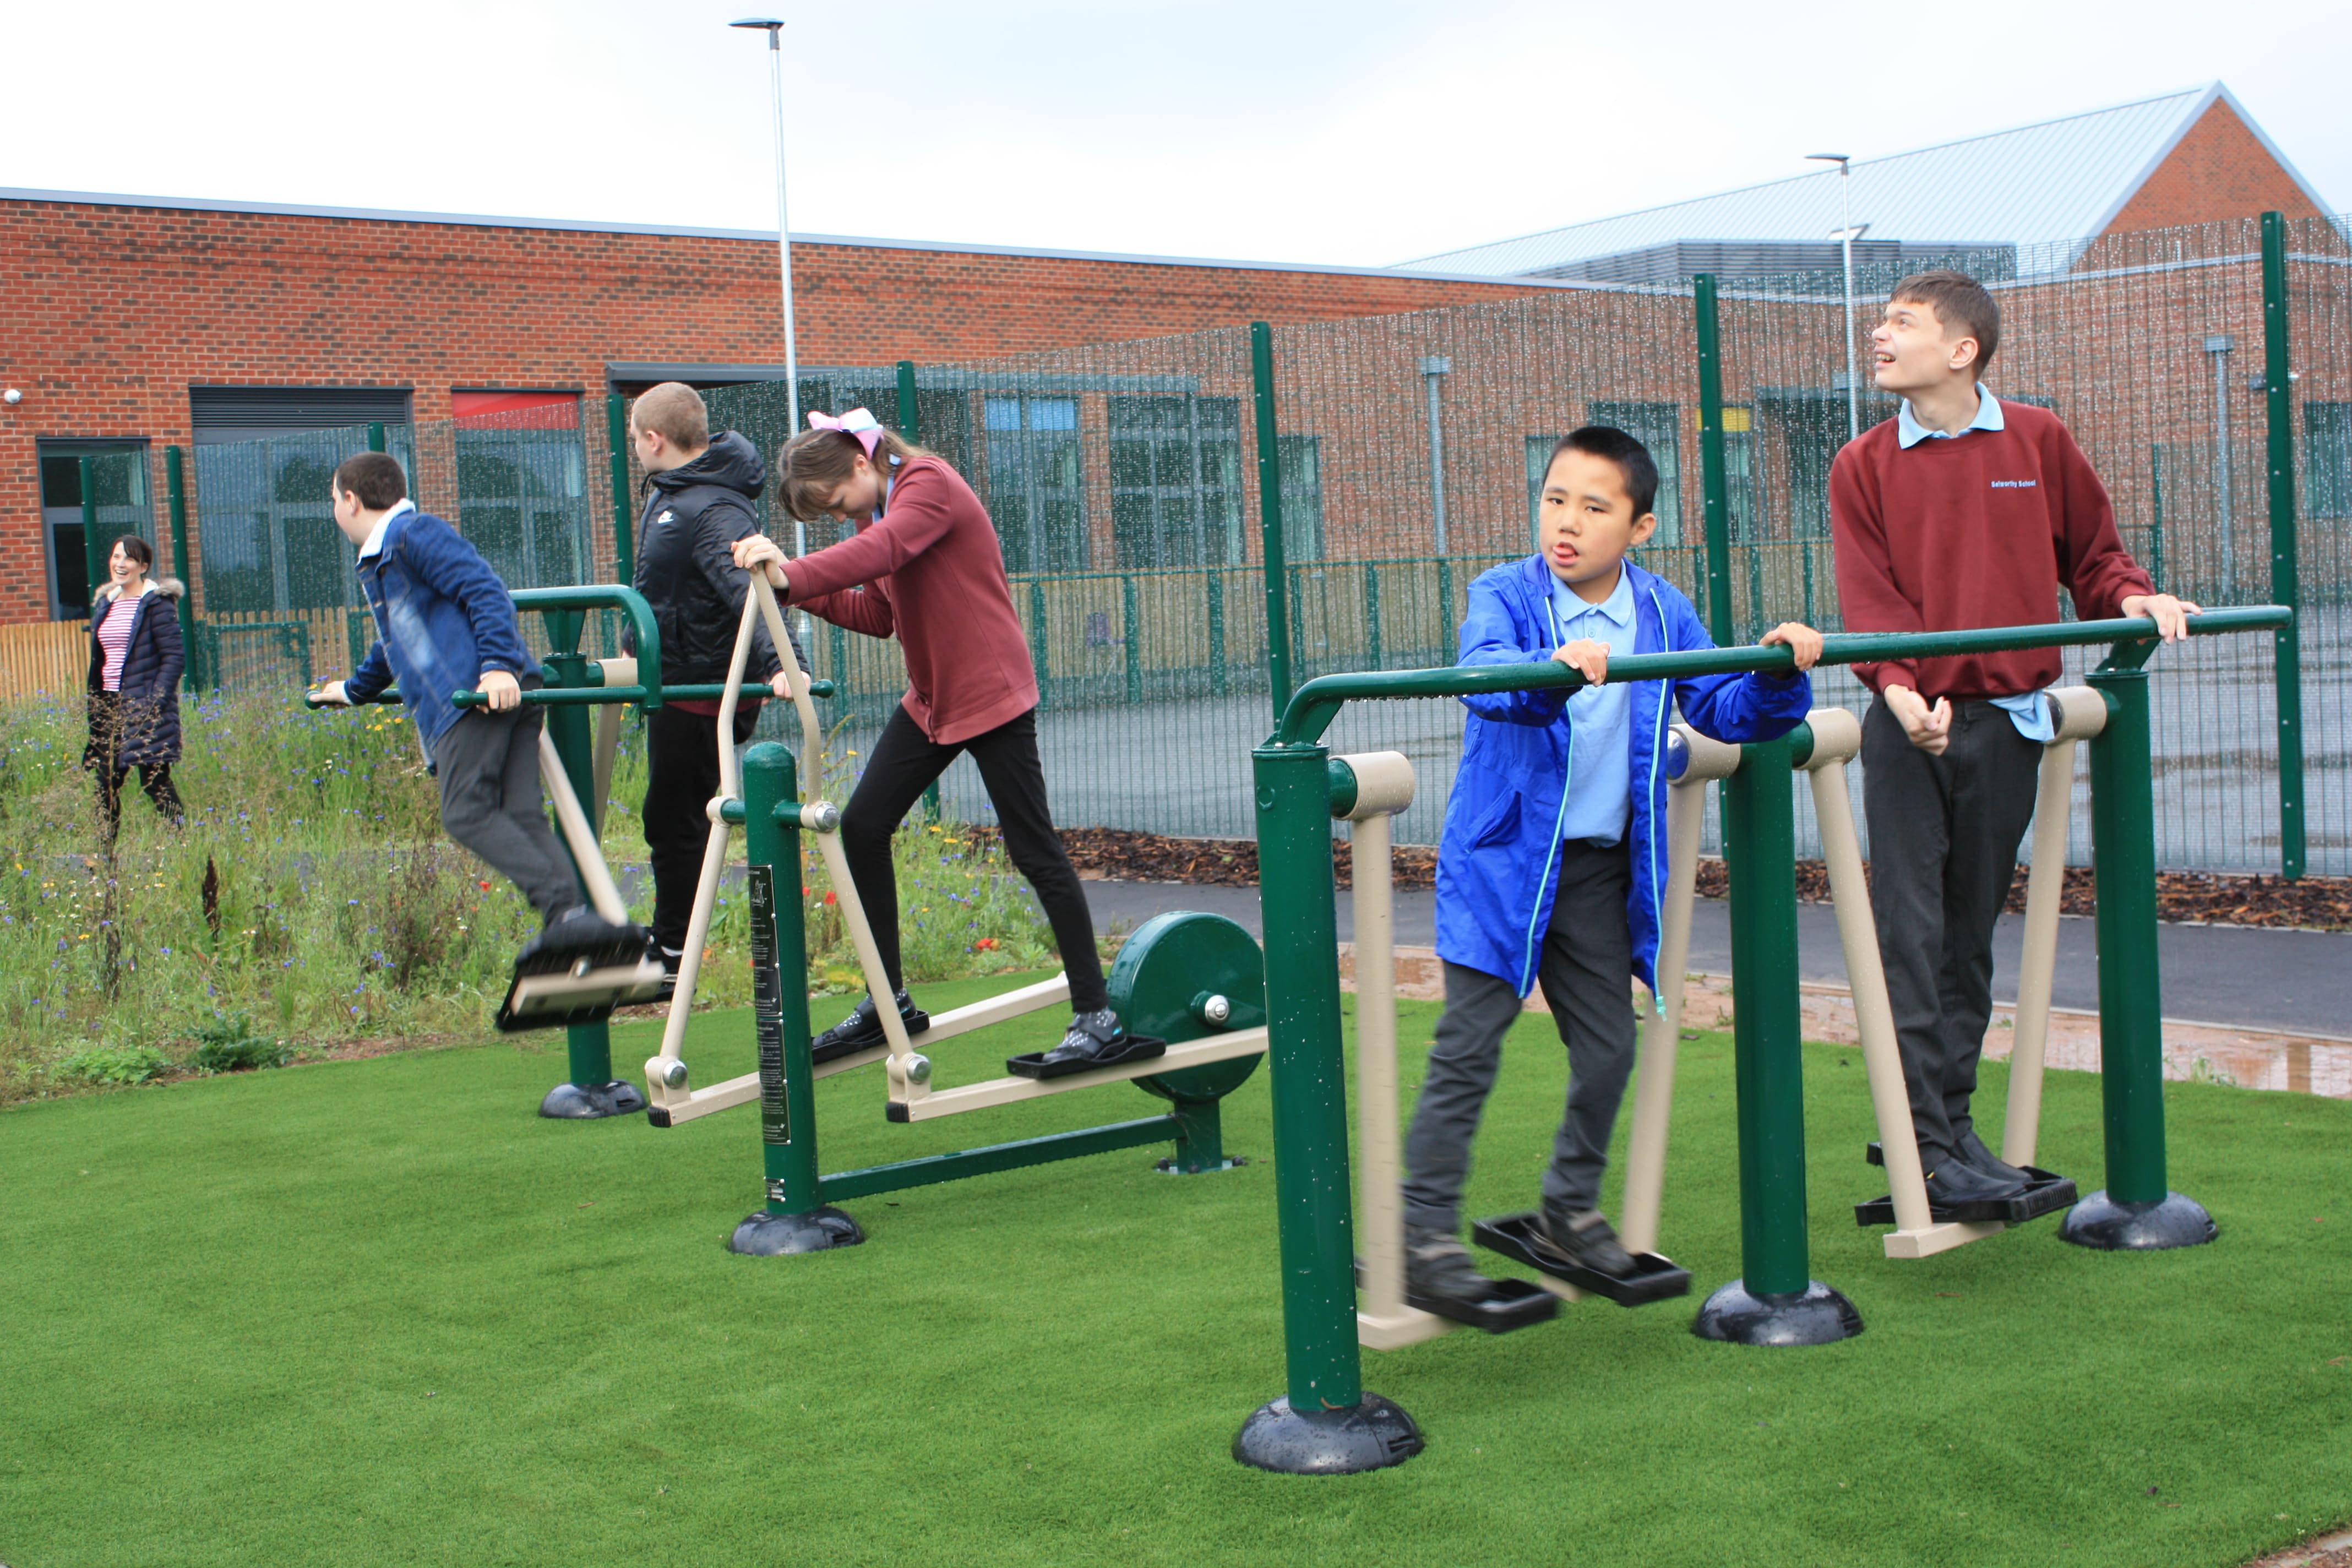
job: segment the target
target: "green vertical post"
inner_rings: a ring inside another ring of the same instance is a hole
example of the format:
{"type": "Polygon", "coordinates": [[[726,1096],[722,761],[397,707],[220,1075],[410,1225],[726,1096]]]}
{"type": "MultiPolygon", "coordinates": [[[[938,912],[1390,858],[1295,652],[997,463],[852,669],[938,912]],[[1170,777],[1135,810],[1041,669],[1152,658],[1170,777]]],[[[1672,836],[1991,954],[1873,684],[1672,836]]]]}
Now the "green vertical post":
{"type": "Polygon", "coordinates": [[[367,427],[368,450],[377,453],[385,453],[388,449],[385,424],[379,422],[371,422],[367,427]]]}
{"type": "Polygon", "coordinates": [[[1286,545],[1283,532],[1280,465],[1275,401],[1273,353],[1270,324],[1260,321],[1251,324],[1250,338],[1267,635],[1267,656],[1274,718],[1279,721],[1292,692],[1290,622],[1287,606],[1286,545]]]}
{"type": "Polygon", "coordinates": [[[1212,568],[1208,574],[1206,583],[1211,688],[1213,694],[1224,695],[1228,681],[1223,569],[1212,568]]]}
{"type": "Polygon", "coordinates": [[[1699,398],[1699,437],[1702,473],[1706,610],[1710,634],[1718,646],[1729,646],[1733,641],[1727,480],[1725,447],[1719,321],[1716,277],[1700,273],[1694,279],[1699,398]]]}
{"type": "Polygon", "coordinates": [[[1380,574],[1376,563],[1367,563],[1364,566],[1369,668],[1377,670],[1384,668],[1380,574]]]}
{"type": "Polygon", "coordinates": [[[185,678],[190,691],[205,689],[203,630],[194,608],[195,576],[192,566],[188,534],[184,449],[176,444],[165,447],[167,496],[174,571],[184,580],[186,595],[183,602],[186,655],[185,678]]]}
{"type": "Polygon", "coordinates": [[[99,549],[94,468],[91,457],[82,456],[77,458],[86,584],[81,611],[86,617],[92,609],[96,594],[108,579],[109,573],[99,549]]]}
{"type": "Polygon", "coordinates": [[[1784,741],[1744,747],[1741,765],[1725,786],[1725,840],[1738,847],[1731,863],[1730,904],[1736,1010],[1735,1037],[1744,1279],[1750,1292],[1781,1294],[1804,1290],[1810,1278],[1801,1055],[1801,1008],[1796,979],[1800,970],[1795,915],[1793,795],[1788,743],[1784,741]]]}
{"type": "Polygon", "coordinates": [[[616,582],[625,585],[634,584],[634,539],[629,470],[627,400],[617,393],[608,393],[605,399],[616,582]]]}
{"type": "Polygon", "coordinates": [[[1253,752],[1269,1024],[1268,1044],[1286,1367],[1286,1397],[1260,1407],[1234,1440],[1235,1458],[1261,1468],[1325,1473],[1397,1464],[1422,1446],[1409,1416],[1363,1389],[1356,1320],[1348,1117],[1338,968],[1328,748],[1320,744],[1268,742],[1253,752]]]}
{"type": "Polygon", "coordinates": [[[2105,726],[2090,742],[2094,870],[2106,1186],[2071,1208],[2061,1226],[2061,1238],[2094,1247],[2136,1249],[2195,1245],[2213,1238],[2213,1223],[2200,1205],[2168,1190],[2163,1105],[2161,994],[2158,955],[2149,682],[2142,665],[2157,644],[2124,645],[2086,679],[2106,706],[2105,726]]]}
{"type": "Polygon", "coordinates": [[[1453,570],[1450,559],[1441,559],[1438,563],[1438,575],[1440,615],[1440,634],[1442,639],[1448,626],[1454,625],[1452,610],[1454,595],[1453,570]]]}
{"type": "Polygon", "coordinates": [[[730,1251],[761,1256],[797,1254],[856,1244],[865,1237],[849,1215],[822,1204],[806,989],[807,962],[803,904],[799,895],[801,858],[795,763],[787,747],[765,741],[747,750],[742,762],[748,901],[751,910],[755,1036],[757,1040],[765,1202],[737,1226],[729,1244],[730,1251]]]}
{"type": "Polygon", "coordinates": [[[1126,700],[1131,706],[1142,700],[1141,637],[1139,631],[1139,605],[1137,587],[1133,575],[1122,575],[1122,630],[1126,700]]]}
{"type": "Polygon", "coordinates": [[[2164,567],[2165,542],[2164,529],[2164,498],[2161,443],[2150,443],[2151,519],[2148,559],[2146,564],[2152,581],[2162,590],[2167,581],[2164,567]]]}
{"type": "Polygon", "coordinates": [[[1047,621],[1047,603],[1042,577],[1033,577],[1029,582],[1031,618],[1029,637],[1031,653],[1039,691],[1039,708],[1044,709],[1050,704],[1049,653],[1050,647],[1047,621]]]}
{"type": "MultiPolygon", "coordinates": [[[[642,1093],[633,1085],[616,1080],[613,1074],[608,1025],[599,1021],[567,1026],[568,1078],[543,1100],[541,1115],[568,1119],[593,1119],[626,1114],[646,1109],[642,1093]]],[[[593,782],[591,706],[549,704],[540,709],[547,734],[593,834],[601,835],[601,816],[593,782]]],[[[579,649],[586,615],[578,609],[544,611],[551,651],[540,671],[549,689],[587,686],[586,655],[579,649]]],[[[584,897],[585,877],[579,879],[584,897]]]]}
{"type": "Polygon", "coordinates": [[[1699,1336],[1749,1344],[1789,1345],[1832,1342],[1861,1332],[1861,1318],[1841,1294],[1811,1279],[1807,1213],[1791,770],[1800,746],[1811,752],[1811,732],[1801,727],[1792,737],[1743,746],[1739,769],[1724,784],[1725,842],[1729,868],[1735,1008],[1735,1075],[1742,1232],[1742,1277],[1712,1293],[1693,1326],[1699,1336]]]}
{"type": "MultiPolygon", "coordinates": [[[[2264,379],[2272,602],[2299,611],[2298,554],[2284,220],[2276,211],[2261,216],[2264,337],[2264,379]]],[[[2275,700],[2277,712],[2282,876],[2292,881],[2305,874],[2306,840],[2298,623],[2294,620],[2273,633],[2275,700]]]]}
{"type": "MultiPolygon", "coordinates": [[[[897,428],[901,437],[910,444],[920,445],[920,428],[916,382],[916,364],[910,360],[898,361],[896,379],[897,428]]],[[[940,783],[936,777],[924,790],[922,797],[926,822],[936,826],[943,819],[940,783]]]]}

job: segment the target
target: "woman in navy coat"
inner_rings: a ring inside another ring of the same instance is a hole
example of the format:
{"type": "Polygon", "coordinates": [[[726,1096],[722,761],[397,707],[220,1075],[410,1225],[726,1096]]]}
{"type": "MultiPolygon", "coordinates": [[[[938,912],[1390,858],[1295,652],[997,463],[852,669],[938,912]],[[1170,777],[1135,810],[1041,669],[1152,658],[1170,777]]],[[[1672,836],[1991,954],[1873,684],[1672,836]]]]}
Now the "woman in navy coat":
{"type": "Polygon", "coordinates": [[[165,819],[178,826],[185,812],[170,775],[171,765],[181,755],[182,737],[177,689],[186,664],[176,602],[185,590],[178,579],[152,579],[152,547],[132,534],[117,541],[110,556],[110,582],[95,596],[90,621],[90,660],[88,676],[89,739],[83,763],[98,774],[100,813],[107,840],[111,843],[119,824],[121,789],[131,766],[140,770],[142,786],[165,819]]]}

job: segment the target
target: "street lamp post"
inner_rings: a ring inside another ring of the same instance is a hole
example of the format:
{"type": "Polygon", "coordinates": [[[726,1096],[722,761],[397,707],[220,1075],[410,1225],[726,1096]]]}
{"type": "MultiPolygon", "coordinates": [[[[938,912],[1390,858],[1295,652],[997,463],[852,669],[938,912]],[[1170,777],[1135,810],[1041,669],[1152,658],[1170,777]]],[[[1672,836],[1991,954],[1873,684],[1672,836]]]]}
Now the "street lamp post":
{"type": "MultiPolygon", "coordinates": [[[[768,36],[773,119],[773,147],[777,195],[780,272],[790,431],[796,434],[803,424],[798,396],[797,366],[790,232],[786,184],[785,121],[781,65],[781,33],[784,21],[771,17],[749,17],[730,23],[730,27],[764,30],[768,36]]],[[[796,519],[793,523],[795,556],[806,554],[805,525],[796,519]]]]}
{"type": "Polygon", "coordinates": [[[1849,410],[1849,440],[1859,436],[1858,390],[1853,320],[1853,243],[1869,226],[1855,226],[1851,219],[1850,196],[1850,154],[1811,154],[1806,161],[1835,162],[1840,167],[1841,227],[1832,235],[1842,242],[1844,300],[1843,322],[1845,343],[1846,374],[1849,410]]]}

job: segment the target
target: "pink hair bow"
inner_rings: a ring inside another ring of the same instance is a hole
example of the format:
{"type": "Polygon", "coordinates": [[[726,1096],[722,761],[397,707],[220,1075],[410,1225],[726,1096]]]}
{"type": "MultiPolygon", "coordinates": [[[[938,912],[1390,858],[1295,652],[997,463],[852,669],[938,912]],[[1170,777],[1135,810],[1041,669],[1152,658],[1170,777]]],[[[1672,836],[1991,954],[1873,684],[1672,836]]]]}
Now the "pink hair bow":
{"type": "Polygon", "coordinates": [[[850,436],[859,443],[870,460],[883,437],[884,429],[869,410],[859,406],[838,417],[812,409],[807,413],[807,421],[810,428],[837,431],[850,436]]]}

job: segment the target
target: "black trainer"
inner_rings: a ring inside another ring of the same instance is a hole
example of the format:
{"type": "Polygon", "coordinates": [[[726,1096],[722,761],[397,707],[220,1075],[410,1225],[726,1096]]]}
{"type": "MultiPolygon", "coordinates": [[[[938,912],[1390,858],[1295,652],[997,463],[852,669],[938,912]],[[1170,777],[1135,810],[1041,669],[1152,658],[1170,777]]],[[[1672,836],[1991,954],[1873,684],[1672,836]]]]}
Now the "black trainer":
{"type": "Polygon", "coordinates": [[[658,939],[649,938],[645,954],[648,961],[657,963],[663,967],[663,978],[658,992],[650,1001],[655,1004],[667,1005],[674,998],[682,963],[682,950],[667,948],[659,943],[658,939]]]}
{"type": "Polygon", "coordinates": [[[1037,1058],[1037,1065],[1047,1069],[1076,1070],[1084,1068],[1110,1066],[1143,1057],[1164,1054],[1165,1042],[1130,1036],[1115,1011],[1108,1007],[1075,1016],[1060,1044],[1037,1058]]]}
{"type": "Polygon", "coordinates": [[[1958,1136],[1956,1152],[1959,1161],[1979,1173],[2000,1180],[2015,1182],[2021,1186],[2030,1185],[2034,1179],[2021,1168],[2007,1163],[1992,1153],[1971,1126],[1958,1136]]]}
{"type": "MultiPolygon", "coordinates": [[[[1982,1203],[2004,1203],[2023,1194],[2026,1184],[2022,1180],[2010,1180],[1984,1173],[1955,1155],[1936,1159],[1924,1182],[1932,1216],[1947,1217],[1956,1206],[1982,1203]]],[[[1929,1163],[1923,1153],[1923,1164],[1929,1163]]]]}
{"type": "Polygon", "coordinates": [[[1616,1279],[1623,1279],[1634,1272],[1634,1260],[1620,1242],[1610,1222],[1596,1209],[1572,1213],[1563,1205],[1546,1203],[1536,1226],[1530,1228],[1529,1240],[1535,1250],[1555,1256],[1568,1264],[1616,1279]]]}
{"type": "Polygon", "coordinates": [[[567,969],[583,958],[597,968],[633,962],[645,950],[649,939],[644,929],[633,924],[616,924],[602,918],[590,906],[579,905],[554,914],[520,952],[515,964],[519,975],[567,969]]]}
{"type": "MultiPolygon", "coordinates": [[[[849,1016],[817,1036],[812,1042],[811,1058],[814,1065],[884,1045],[887,1039],[871,994],[863,998],[849,1016]]],[[[909,1037],[928,1029],[929,1016],[913,1004],[908,991],[902,987],[894,995],[902,1026],[909,1037]]]]}
{"type": "Polygon", "coordinates": [[[1405,1235],[1405,1286],[1408,1300],[1428,1311],[1436,1309],[1423,1302],[1445,1302],[1471,1309],[1491,1300],[1496,1293],[1496,1283],[1478,1271],[1465,1245],[1451,1231],[1408,1225],[1405,1235]]]}

